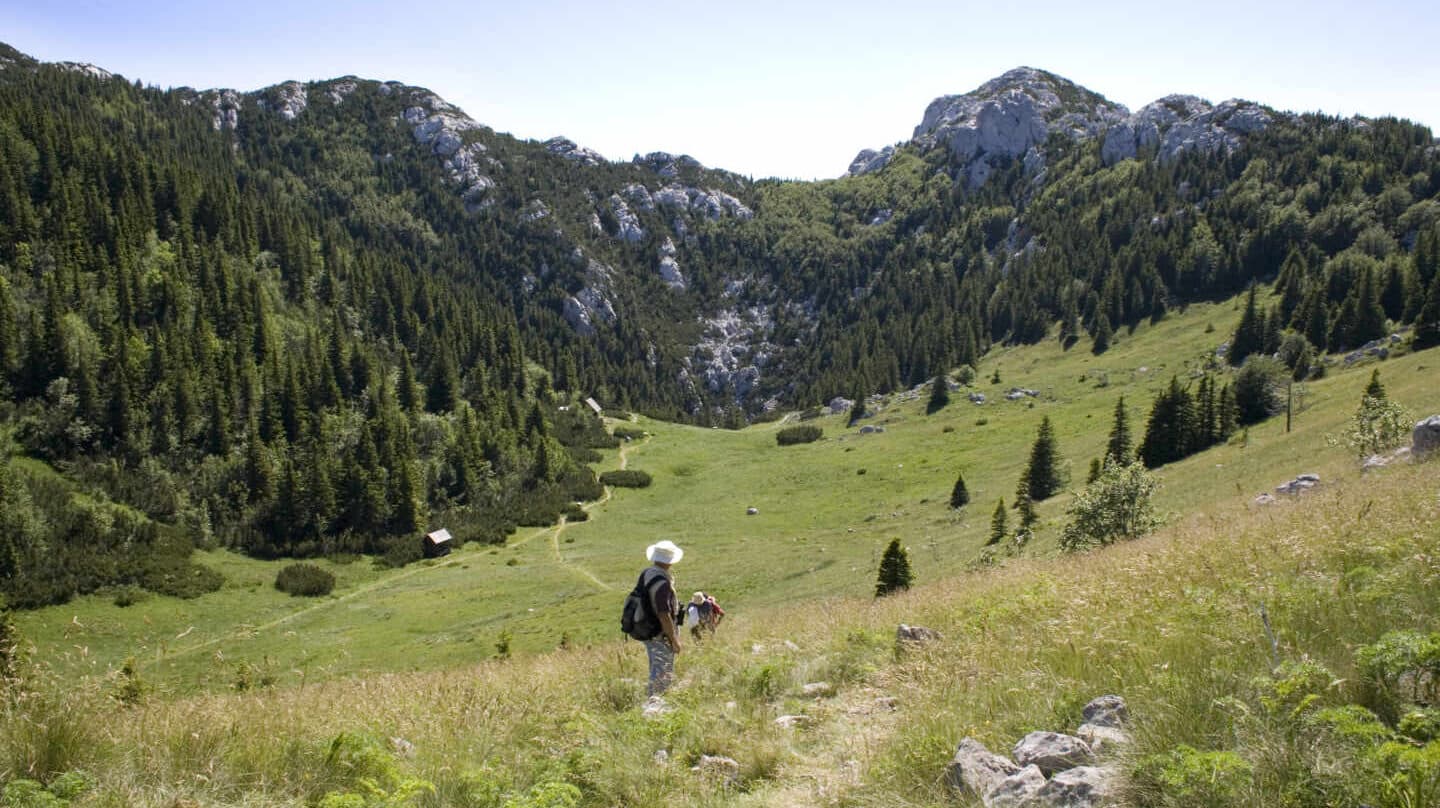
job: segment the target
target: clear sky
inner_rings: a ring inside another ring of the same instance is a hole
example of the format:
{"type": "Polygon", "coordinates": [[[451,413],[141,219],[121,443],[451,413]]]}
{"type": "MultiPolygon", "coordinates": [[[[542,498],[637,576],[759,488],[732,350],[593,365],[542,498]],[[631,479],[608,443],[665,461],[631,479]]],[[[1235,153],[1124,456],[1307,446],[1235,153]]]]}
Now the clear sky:
{"type": "Polygon", "coordinates": [[[1014,66],[1027,65],[1056,72],[1133,109],[1174,91],[1219,100],[1238,96],[1290,110],[1405,117],[1440,128],[1440,1],[1412,0],[1164,3],[1031,0],[1025,3],[912,0],[905,2],[790,2],[786,0],[505,2],[440,0],[371,2],[0,0],[0,40],[44,61],[85,61],[152,85],[256,89],[289,79],[314,80],[349,74],[426,86],[494,129],[541,140],[560,133],[615,160],[654,150],[689,153],[706,164],[756,176],[829,177],[842,173],[858,150],[906,140],[934,96],[965,92],[1014,66]]]}

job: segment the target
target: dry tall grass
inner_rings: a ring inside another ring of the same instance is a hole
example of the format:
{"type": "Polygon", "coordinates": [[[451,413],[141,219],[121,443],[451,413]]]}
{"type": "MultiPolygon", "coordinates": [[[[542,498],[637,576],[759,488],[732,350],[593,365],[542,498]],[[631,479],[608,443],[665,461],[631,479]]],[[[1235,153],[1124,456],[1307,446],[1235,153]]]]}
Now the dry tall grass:
{"type": "MultiPolygon", "coordinates": [[[[956,743],[968,734],[1001,751],[1034,729],[1074,730],[1086,700],[1116,692],[1131,702],[1136,743],[1119,768],[1180,746],[1236,752],[1252,772],[1224,805],[1321,805],[1310,798],[1375,788],[1333,747],[1303,743],[1257,706],[1277,662],[1315,661],[1335,675],[1322,698],[1341,705],[1355,700],[1361,686],[1353,651],[1391,629],[1440,629],[1440,463],[1345,476],[1293,501],[1262,508],[1236,497],[1150,537],[1072,558],[1016,561],[884,599],[816,601],[757,615],[736,615],[711,642],[682,652],[668,713],[642,716],[643,652],[622,642],[434,673],[387,675],[233,694],[169,697],[120,680],[60,681],[35,668],[11,690],[0,715],[0,779],[51,780],[64,771],[85,770],[95,784],[75,805],[315,805],[331,792],[363,793],[362,776],[379,784],[359,805],[564,805],[566,798],[535,787],[569,782],[584,805],[953,805],[940,777],[956,743]],[[943,640],[897,657],[892,634],[900,621],[941,630],[943,640]],[[726,755],[740,764],[734,781],[690,771],[701,755],[726,755]],[[340,736],[373,738],[372,760],[335,752],[340,736]],[[407,801],[393,796],[400,778],[433,784],[407,801]],[[830,683],[822,695],[805,695],[804,684],[830,683]],[[805,716],[791,729],[775,723],[781,715],[805,716]],[[1273,648],[1260,617],[1263,607],[1275,634],[1273,648]]],[[[1128,805],[1186,805],[1185,800],[1136,781],[1124,795],[1128,805]]]]}

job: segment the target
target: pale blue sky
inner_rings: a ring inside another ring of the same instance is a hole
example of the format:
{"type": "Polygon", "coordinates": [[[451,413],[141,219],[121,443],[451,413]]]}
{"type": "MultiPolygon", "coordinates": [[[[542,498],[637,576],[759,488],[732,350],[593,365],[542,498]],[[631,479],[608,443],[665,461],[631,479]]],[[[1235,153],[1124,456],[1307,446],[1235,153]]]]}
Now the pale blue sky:
{"type": "Polygon", "coordinates": [[[1440,2],[1416,0],[1168,3],[1029,2],[1025,4],[950,2],[667,2],[321,2],[258,0],[243,3],[77,0],[0,0],[0,40],[45,61],[86,61],[152,85],[255,89],[289,79],[310,80],[349,74],[427,86],[494,129],[537,140],[561,133],[616,160],[656,149],[690,154],[708,165],[758,176],[827,177],[842,173],[857,150],[907,139],[932,97],[964,92],[1016,65],[1050,69],[1133,109],[1171,92],[1195,93],[1215,101],[1241,96],[1284,109],[1370,115],[1394,114],[1440,127],[1440,2]]]}

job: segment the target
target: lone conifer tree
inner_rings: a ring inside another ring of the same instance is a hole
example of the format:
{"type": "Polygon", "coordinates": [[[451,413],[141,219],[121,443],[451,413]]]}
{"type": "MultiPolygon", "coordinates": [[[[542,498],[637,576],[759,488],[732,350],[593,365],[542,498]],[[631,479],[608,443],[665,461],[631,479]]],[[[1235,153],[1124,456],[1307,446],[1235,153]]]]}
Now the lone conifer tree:
{"type": "Polygon", "coordinates": [[[1363,396],[1380,400],[1384,400],[1388,397],[1386,391],[1380,380],[1380,376],[1378,368],[1372,370],[1372,375],[1363,396]]]}
{"type": "Polygon", "coordinates": [[[962,473],[958,476],[953,488],[950,500],[950,507],[953,509],[958,509],[967,505],[970,501],[970,495],[966,486],[962,473]]]}
{"type": "Polygon", "coordinates": [[[1021,488],[1025,489],[1031,500],[1039,502],[1049,498],[1059,491],[1063,483],[1060,470],[1060,458],[1052,426],[1048,416],[1044,416],[1040,425],[1036,440],[1032,446],[1029,462],[1023,475],[1021,488]]]}
{"type": "Polygon", "coordinates": [[[896,537],[888,546],[881,560],[875,594],[876,598],[908,589],[913,579],[907,553],[896,537]]]}
{"type": "Polygon", "coordinates": [[[1105,458],[1105,463],[1123,466],[1129,464],[1133,459],[1133,442],[1123,395],[1118,398],[1114,413],[1112,427],[1109,436],[1105,458]]]}
{"type": "Polygon", "coordinates": [[[998,544],[1005,538],[1007,526],[1006,524],[1007,518],[1005,505],[1003,497],[998,502],[992,517],[991,534],[987,542],[987,546],[998,544]]]}
{"type": "Polygon", "coordinates": [[[931,394],[926,409],[927,415],[934,414],[949,404],[948,382],[943,374],[935,377],[931,385],[931,394]]]}

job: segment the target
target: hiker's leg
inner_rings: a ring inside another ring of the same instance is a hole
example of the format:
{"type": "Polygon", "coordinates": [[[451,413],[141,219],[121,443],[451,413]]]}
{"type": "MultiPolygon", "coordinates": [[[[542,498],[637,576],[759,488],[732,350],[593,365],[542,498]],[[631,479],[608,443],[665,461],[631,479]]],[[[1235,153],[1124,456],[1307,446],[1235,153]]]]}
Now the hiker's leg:
{"type": "Polygon", "coordinates": [[[656,696],[665,692],[670,685],[673,678],[674,656],[673,651],[662,636],[645,642],[649,667],[649,681],[647,691],[647,696],[656,696]]]}

